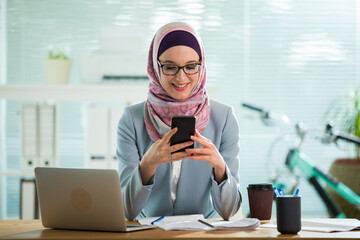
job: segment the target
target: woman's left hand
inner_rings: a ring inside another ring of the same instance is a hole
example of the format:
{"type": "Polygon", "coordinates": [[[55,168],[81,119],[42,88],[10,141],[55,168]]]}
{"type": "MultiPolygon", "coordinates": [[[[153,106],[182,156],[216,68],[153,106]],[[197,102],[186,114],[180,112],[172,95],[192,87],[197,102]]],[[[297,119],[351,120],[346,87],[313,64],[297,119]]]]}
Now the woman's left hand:
{"type": "Polygon", "coordinates": [[[186,149],[187,154],[188,153],[192,153],[193,155],[187,158],[193,159],[191,160],[205,161],[209,162],[209,163],[214,169],[215,180],[216,180],[219,185],[223,180],[227,179],[226,178],[226,171],[225,162],[223,158],[214,144],[208,139],[204,137],[196,130],[195,131],[195,136],[191,136],[191,140],[192,140],[200,144],[203,148],[190,148],[186,149]]]}

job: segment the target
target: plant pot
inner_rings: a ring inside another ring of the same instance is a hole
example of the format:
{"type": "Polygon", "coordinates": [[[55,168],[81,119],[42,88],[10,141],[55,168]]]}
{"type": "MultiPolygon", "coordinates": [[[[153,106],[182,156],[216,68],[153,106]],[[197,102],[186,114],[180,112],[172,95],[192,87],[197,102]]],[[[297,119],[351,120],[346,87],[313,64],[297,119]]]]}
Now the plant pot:
{"type": "MultiPolygon", "coordinates": [[[[336,159],[332,164],[329,171],[330,174],[337,179],[342,182],[351,189],[357,194],[360,195],[360,159],[336,159]]],[[[338,205],[348,218],[355,218],[360,219],[360,210],[355,207],[327,186],[327,189],[332,197],[338,205]]]]}
{"type": "Polygon", "coordinates": [[[45,83],[56,84],[67,84],[69,81],[69,76],[70,72],[71,62],[69,59],[47,59],[43,61],[44,69],[45,83]]]}

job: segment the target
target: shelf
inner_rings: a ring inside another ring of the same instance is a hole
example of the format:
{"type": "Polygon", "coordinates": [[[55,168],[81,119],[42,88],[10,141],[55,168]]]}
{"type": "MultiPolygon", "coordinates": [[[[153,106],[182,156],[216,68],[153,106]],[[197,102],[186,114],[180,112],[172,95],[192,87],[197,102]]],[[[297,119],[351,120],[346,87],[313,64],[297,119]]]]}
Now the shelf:
{"type": "Polygon", "coordinates": [[[53,100],[57,101],[61,100],[70,101],[129,101],[133,102],[146,100],[148,88],[148,82],[142,82],[140,83],[113,84],[103,85],[97,84],[89,85],[23,85],[15,85],[17,84],[9,85],[0,85],[0,99],[15,100],[23,101],[26,100],[53,100]]]}
{"type": "MultiPolygon", "coordinates": [[[[148,81],[142,82],[135,82],[112,84],[73,85],[70,84],[66,85],[28,85],[18,84],[0,85],[0,99],[26,101],[50,100],[59,101],[117,101],[122,102],[122,101],[134,103],[146,100],[148,91],[148,81]]],[[[207,87],[207,91],[210,97],[215,98],[217,90],[217,87],[207,87]]]]}

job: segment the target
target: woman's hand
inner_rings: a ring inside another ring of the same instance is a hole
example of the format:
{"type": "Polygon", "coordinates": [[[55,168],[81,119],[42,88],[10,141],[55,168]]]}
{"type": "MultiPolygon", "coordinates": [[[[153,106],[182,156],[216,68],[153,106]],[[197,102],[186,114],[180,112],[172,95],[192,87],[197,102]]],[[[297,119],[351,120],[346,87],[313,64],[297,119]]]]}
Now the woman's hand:
{"type": "Polygon", "coordinates": [[[189,157],[191,159],[201,161],[207,161],[214,169],[215,180],[216,180],[219,185],[223,180],[227,179],[226,178],[226,171],[225,162],[223,158],[219,152],[214,144],[208,139],[204,137],[196,130],[195,131],[195,136],[191,136],[191,139],[195,141],[200,144],[203,148],[197,148],[191,149],[193,148],[186,149],[186,152],[194,155],[189,157]]]}
{"type": "Polygon", "coordinates": [[[155,142],[149,149],[145,154],[142,159],[139,167],[143,185],[147,184],[155,173],[156,169],[157,169],[158,165],[163,164],[169,162],[181,160],[189,157],[191,154],[184,151],[175,153],[174,152],[185,147],[192,145],[194,141],[190,141],[170,146],[170,140],[173,135],[177,132],[177,128],[173,128],[165,135],[164,135],[162,139],[155,142]]]}

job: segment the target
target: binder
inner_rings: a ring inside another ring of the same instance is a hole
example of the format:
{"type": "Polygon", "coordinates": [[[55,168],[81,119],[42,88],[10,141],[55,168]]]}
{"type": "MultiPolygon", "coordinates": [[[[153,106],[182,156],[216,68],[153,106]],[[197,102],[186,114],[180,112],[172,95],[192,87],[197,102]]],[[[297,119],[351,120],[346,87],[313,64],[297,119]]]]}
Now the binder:
{"type": "Polygon", "coordinates": [[[38,127],[39,133],[38,137],[39,151],[39,166],[56,167],[56,147],[55,149],[56,143],[56,116],[55,105],[41,104],[39,107],[39,114],[38,127]]]}
{"type": "Polygon", "coordinates": [[[38,166],[51,166],[53,167],[57,165],[57,154],[56,139],[57,135],[56,132],[57,128],[56,111],[56,106],[48,104],[22,104],[22,172],[24,176],[34,176],[34,168],[38,166]]]}
{"type": "Polygon", "coordinates": [[[116,157],[117,137],[117,132],[118,122],[124,110],[121,108],[102,106],[97,106],[93,105],[88,107],[88,124],[87,128],[88,144],[88,168],[107,169],[113,169],[118,170],[118,161],[116,157]]]}
{"type": "MultiPolygon", "coordinates": [[[[56,145],[57,129],[56,105],[44,104],[23,104],[21,117],[22,119],[22,176],[34,176],[34,168],[38,166],[57,166],[57,149],[56,145]]],[[[37,197],[35,179],[31,178],[32,179],[21,178],[20,183],[20,219],[38,219],[40,214],[37,197]]]]}
{"type": "Polygon", "coordinates": [[[28,179],[22,178],[20,181],[20,219],[39,219],[40,217],[40,213],[38,200],[36,186],[35,179],[28,179]]]}
{"type": "Polygon", "coordinates": [[[22,164],[22,171],[24,175],[33,175],[34,169],[38,164],[38,125],[37,121],[38,117],[38,106],[35,104],[23,104],[22,107],[22,155],[23,159],[22,164]]]}
{"type": "Polygon", "coordinates": [[[88,124],[87,128],[88,142],[88,167],[91,168],[103,169],[107,168],[106,160],[107,156],[107,139],[108,129],[107,131],[108,123],[108,109],[104,107],[90,106],[88,109],[88,124]]]}

